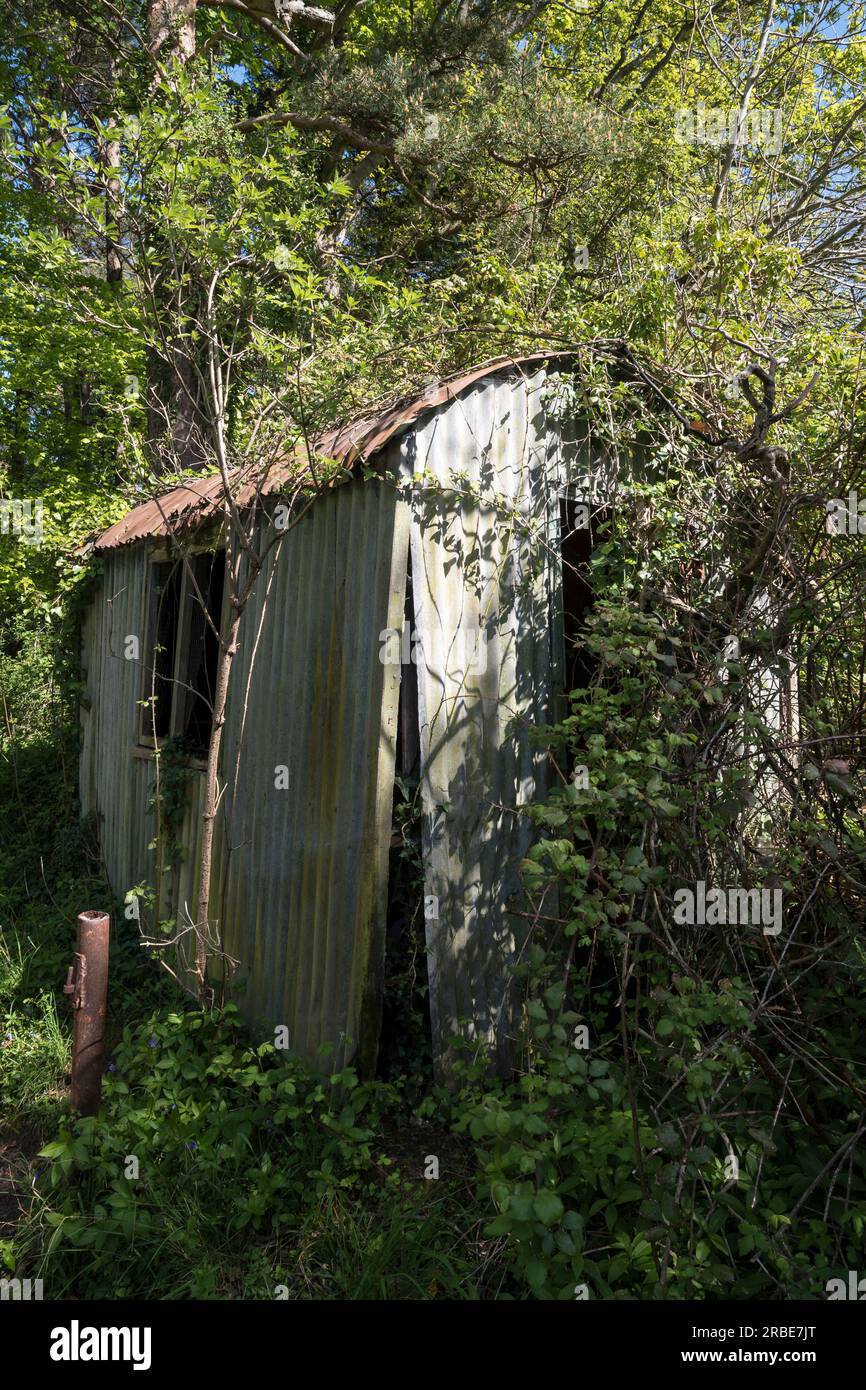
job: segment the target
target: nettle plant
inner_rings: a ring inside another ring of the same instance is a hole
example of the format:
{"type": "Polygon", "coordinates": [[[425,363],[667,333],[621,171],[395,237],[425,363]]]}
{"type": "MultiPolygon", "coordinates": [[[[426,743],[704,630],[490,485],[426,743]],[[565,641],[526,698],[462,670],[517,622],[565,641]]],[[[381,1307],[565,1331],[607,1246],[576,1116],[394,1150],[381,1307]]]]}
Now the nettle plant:
{"type": "Polygon", "coordinates": [[[265,1248],[284,1228],[295,1233],[315,1204],[365,1190],[377,1162],[377,1191],[388,1174],[375,1137],[395,1093],[382,1083],[360,1084],[351,1068],[325,1077],[309,1071],[292,1058],[279,1056],[270,1042],[253,1047],[240,1031],[238,1010],[231,1005],[221,1012],[160,1010],[125,1028],[115,1047],[105,1080],[103,1114],[65,1125],[39,1156],[45,1160],[35,1179],[30,1241],[42,1246],[55,1288],[76,1288],[85,1272],[93,1296],[125,1296],[154,1279],[169,1297],[220,1297],[221,1262],[233,1271],[231,1279],[253,1280],[258,1296],[273,1297],[273,1277],[266,1277],[276,1253],[265,1248]]]}

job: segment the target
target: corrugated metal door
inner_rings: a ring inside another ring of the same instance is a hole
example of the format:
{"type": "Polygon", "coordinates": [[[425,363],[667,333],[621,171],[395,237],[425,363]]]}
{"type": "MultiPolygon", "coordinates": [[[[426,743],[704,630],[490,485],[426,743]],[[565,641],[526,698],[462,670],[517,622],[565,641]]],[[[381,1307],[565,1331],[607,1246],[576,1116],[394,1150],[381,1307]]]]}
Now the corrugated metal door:
{"type": "Polygon", "coordinates": [[[486,1045],[501,1070],[509,1067],[513,1029],[511,964],[515,949],[515,918],[508,913],[519,890],[519,863],[529,843],[529,827],[518,809],[532,799],[543,770],[540,755],[530,744],[529,727],[546,721],[552,666],[550,519],[550,480],[559,464],[556,432],[549,428],[544,403],[545,375],[487,379],[421,425],[406,443],[407,464],[414,476],[411,537],[415,625],[425,658],[418,665],[423,804],[428,962],[434,1055],[440,1074],[449,1070],[451,1035],[459,1033],[486,1045]]]}
{"type": "Polygon", "coordinates": [[[224,751],[224,841],[219,853],[220,909],[226,946],[248,982],[241,1004],[251,1023],[285,1024],[291,1048],[315,1063],[321,1044],[335,1044],[328,1068],[353,1058],[366,1074],[373,1068],[377,1051],[385,936],[385,914],[400,670],[380,661],[381,631],[402,624],[408,550],[408,515],[391,482],[350,482],[319,499],[271,555],[244,616],[243,635],[232,678],[224,751]]]}

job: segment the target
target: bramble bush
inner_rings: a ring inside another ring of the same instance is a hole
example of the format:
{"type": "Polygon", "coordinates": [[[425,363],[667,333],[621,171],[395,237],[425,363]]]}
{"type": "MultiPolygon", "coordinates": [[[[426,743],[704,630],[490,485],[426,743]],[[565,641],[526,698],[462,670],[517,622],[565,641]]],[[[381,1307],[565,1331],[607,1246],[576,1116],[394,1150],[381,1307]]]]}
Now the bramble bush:
{"type": "Polygon", "coordinates": [[[486,1233],[503,1238],[518,1278],[511,1291],[543,1298],[824,1298],[827,1279],[859,1267],[866,1219],[866,1165],[857,1145],[866,1114],[861,1084],[864,963],[856,898],[864,861],[862,825],[843,811],[852,802],[849,778],[838,792],[810,775],[753,704],[749,668],[731,658],[726,671],[712,642],[613,598],[590,613],[582,639],[595,664],[590,686],[571,695],[567,716],[545,734],[562,776],[531,811],[538,834],[524,869],[538,909],[517,971],[523,991],[520,1065],[512,1081],[492,1081],[477,1060],[463,1062],[459,1094],[441,1100],[475,1144],[481,1196],[495,1211],[486,1233]],[[674,925],[673,892],[698,878],[720,884],[781,885],[786,923],[779,937],[764,935],[758,924],[674,925]],[[754,739],[749,757],[742,757],[742,728],[754,739]],[[764,817],[768,799],[780,814],[764,817]]]}

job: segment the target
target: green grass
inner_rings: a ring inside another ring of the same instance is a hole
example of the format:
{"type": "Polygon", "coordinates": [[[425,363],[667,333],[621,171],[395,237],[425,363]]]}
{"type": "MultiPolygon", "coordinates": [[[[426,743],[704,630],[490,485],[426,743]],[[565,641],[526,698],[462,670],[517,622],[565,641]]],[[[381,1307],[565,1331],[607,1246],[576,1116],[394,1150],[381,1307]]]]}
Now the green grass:
{"type": "Polygon", "coordinates": [[[57,996],[38,985],[38,946],[31,940],[5,934],[0,939],[0,1046],[3,1066],[0,1070],[0,1102],[7,1126],[22,1121],[33,1127],[42,1128],[56,1117],[58,1103],[63,1096],[70,1063],[71,1040],[68,1022],[59,1018],[57,996]]]}

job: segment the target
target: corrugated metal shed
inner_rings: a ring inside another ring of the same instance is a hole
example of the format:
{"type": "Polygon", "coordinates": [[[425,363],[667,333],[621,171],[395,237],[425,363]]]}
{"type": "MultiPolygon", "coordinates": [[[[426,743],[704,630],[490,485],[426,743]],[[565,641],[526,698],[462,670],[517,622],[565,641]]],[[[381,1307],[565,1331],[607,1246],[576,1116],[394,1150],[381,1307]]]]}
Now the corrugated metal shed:
{"type": "MultiPolygon", "coordinates": [[[[418,678],[426,893],[438,906],[426,921],[434,1052],[447,1065],[450,1036],[457,1029],[490,1047],[502,1068],[508,1065],[512,1027],[509,984],[517,918],[510,916],[529,833],[519,811],[533,797],[544,771],[528,730],[546,718],[558,660],[558,491],[566,480],[592,487],[597,453],[569,436],[568,412],[549,353],[534,359],[489,364],[388,413],[333,432],[318,447],[334,456],[378,455],[380,479],[354,479],[323,494],[271,552],[247,611],[232,675],[222,757],[222,798],[212,903],[228,951],[247,983],[241,1006],[256,1028],[288,1027],[291,1046],[313,1061],[322,1044],[334,1044],[333,1065],[352,1057],[369,1073],[375,1059],[380,1015],[398,696],[401,676],[418,678]],[[417,669],[382,664],[382,632],[401,629],[410,549],[416,624],[424,656],[417,669]],[[289,790],[275,788],[276,767],[288,768],[289,790]]],[[[189,507],[212,506],[220,494],[212,479],[137,510],[98,540],[105,573],[84,636],[88,693],[81,775],[83,805],[100,813],[103,851],[112,886],[120,895],[144,879],[159,878],[151,851],[153,760],[134,748],[139,670],[122,656],[122,636],[143,632],[148,547],[131,542],[163,535],[189,507]]],[[[189,855],[181,867],[161,876],[161,911],[177,915],[195,901],[200,776],[194,778],[183,832],[189,855]]],[[[270,523],[259,514],[259,537],[270,523]]]]}

